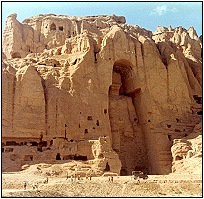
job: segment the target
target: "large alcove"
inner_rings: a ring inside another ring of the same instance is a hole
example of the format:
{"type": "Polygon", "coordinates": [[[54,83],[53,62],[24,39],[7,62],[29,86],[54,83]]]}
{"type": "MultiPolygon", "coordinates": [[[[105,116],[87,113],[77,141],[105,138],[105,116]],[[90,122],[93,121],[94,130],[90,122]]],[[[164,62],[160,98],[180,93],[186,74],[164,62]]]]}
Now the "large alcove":
{"type": "Polygon", "coordinates": [[[139,170],[144,172],[148,172],[147,169],[146,151],[144,141],[144,136],[142,132],[141,128],[139,124],[139,116],[136,108],[139,104],[136,105],[137,101],[136,99],[140,94],[140,90],[134,84],[134,80],[135,76],[132,68],[132,64],[127,60],[122,60],[122,59],[115,62],[113,66],[112,77],[112,84],[109,89],[109,115],[111,128],[112,142],[112,147],[119,155],[122,165],[121,171],[121,175],[129,175],[135,170],[139,170]]]}

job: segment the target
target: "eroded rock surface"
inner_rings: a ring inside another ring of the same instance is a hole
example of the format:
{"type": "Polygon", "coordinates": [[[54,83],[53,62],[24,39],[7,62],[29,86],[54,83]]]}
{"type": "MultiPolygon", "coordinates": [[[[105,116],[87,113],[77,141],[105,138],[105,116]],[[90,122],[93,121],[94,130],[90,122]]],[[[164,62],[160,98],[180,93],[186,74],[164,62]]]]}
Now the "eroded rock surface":
{"type": "Polygon", "coordinates": [[[173,164],[172,171],[176,173],[183,173],[198,174],[202,174],[202,123],[197,124],[194,129],[192,134],[191,134],[185,138],[181,139],[175,139],[172,148],[171,147],[173,158],[173,164]]]}
{"type": "MultiPolygon", "coordinates": [[[[188,31],[181,27],[173,28],[158,27],[157,31],[153,33],[138,26],[127,25],[124,16],[98,16],[76,17],[50,14],[46,15],[40,15],[26,19],[21,24],[16,18],[16,13],[8,16],[4,32],[2,52],[2,84],[3,88],[2,103],[3,171],[18,170],[25,164],[67,162],[75,160],[88,162],[92,169],[95,168],[97,175],[107,171],[125,175],[131,174],[131,170],[139,170],[153,174],[166,174],[171,172],[172,166],[172,159],[171,148],[174,140],[190,136],[196,124],[201,121],[202,113],[202,49],[201,42],[192,26],[188,31]]],[[[184,147],[185,151],[192,150],[188,147],[184,147]]]]}

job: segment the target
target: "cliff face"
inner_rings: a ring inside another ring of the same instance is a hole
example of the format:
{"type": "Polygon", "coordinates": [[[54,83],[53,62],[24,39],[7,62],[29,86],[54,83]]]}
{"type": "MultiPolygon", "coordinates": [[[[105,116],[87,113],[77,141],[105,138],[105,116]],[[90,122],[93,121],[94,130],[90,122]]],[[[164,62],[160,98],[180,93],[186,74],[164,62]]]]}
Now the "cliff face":
{"type": "Polygon", "coordinates": [[[179,173],[201,174],[202,174],[202,123],[198,123],[200,124],[196,125],[192,133],[188,136],[182,139],[175,139],[173,145],[171,149],[173,157],[172,172],[179,173]]]}
{"type": "Polygon", "coordinates": [[[2,133],[5,150],[13,152],[2,154],[9,162],[11,153],[19,155],[19,162],[16,163],[19,167],[24,164],[28,156],[33,158],[28,161],[32,163],[43,161],[67,161],[71,159],[86,159],[94,168],[101,171],[108,170],[123,174],[129,174],[134,170],[142,170],[149,173],[162,174],[171,172],[172,162],[171,148],[174,140],[191,134],[195,125],[201,121],[202,89],[202,72],[201,42],[193,28],[186,30],[180,26],[176,29],[160,27],[153,33],[138,26],[125,25],[125,17],[114,16],[71,17],[59,15],[39,15],[25,20],[21,23],[17,21],[15,13],[7,18],[3,41],[3,52],[2,77],[3,89],[2,100],[3,126],[2,133]],[[27,151],[22,153],[23,147],[27,147],[28,141],[32,145],[27,151]],[[12,145],[9,150],[5,148],[12,145]]]}

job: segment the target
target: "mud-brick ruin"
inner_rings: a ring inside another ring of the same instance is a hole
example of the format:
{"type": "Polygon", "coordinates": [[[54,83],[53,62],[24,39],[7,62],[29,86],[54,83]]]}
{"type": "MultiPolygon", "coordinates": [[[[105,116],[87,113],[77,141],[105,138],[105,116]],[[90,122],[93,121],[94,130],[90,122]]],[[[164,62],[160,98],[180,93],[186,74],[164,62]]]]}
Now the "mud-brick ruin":
{"type": "Polygon", "coordinates": [[[192,26],[187,30],[181,27],[172,28],[158,27],[155,33],[136,26],[126,24],[125,16],[98,16],[76,17],[52,14],[40,15],[26,19],[21,23],[16,19],[17,15],[12,13],[7,19],[3,36],[2,69],[2,153],[3,171],[19,171],[23,165],[29,165],[41,163],[57,164],[72,161],[81,161],[87,164],[94,175],[101,175],[106,171],[114,172],[121,175],[130,175],[133,170],[146,172],[150,174],[167,174],[175,171],[176,162],[186,158],[190,158],[203,149],[198,147],[194,150],[188,140],[189,136],[193,138],[195,126],[201,125],[202,111],[202,43],[192,26]]]}

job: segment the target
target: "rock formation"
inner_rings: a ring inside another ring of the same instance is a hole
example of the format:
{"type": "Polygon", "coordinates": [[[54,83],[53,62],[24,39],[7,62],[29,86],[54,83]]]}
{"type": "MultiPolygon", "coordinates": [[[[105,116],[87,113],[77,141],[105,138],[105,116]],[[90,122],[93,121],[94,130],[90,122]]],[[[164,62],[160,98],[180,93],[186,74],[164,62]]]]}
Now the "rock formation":
{"type": "Polygon", "coordinates": [[[202,113],[202,71],[201,42],[192,26],[188,31],[181,27],[173,28],[158,27],[157,31],[153,33],[138,26],[127,25],[124,16],[98,16],[74,17],[50,14],[37,16],[26,19],[21,23],[16,19],[17,14],[11,14],[7,19],[3,37],[2,90],[2,116],[3,170],[18,170],[24,164],[49,163],[62,163],[74,160],[84,161],[100,173],[109,171],[128,176],[134,170],[139,170],[153,174],[166,174],[171,172],[172,166],[172,159],[171,148],[174,140],[189,136],[193,132],[194,126],[201,121],[202,113]]]}
{"type": "Polygon", "coordinates": [[[172,171],[176,173],[179,173],[202,174],[202,123],[198,123],[200,124],[196,125],[192,133],[188,136],[182,139],[175,139],[172,148],[171,147],[173,158],[173,164],[172,171]]]}

